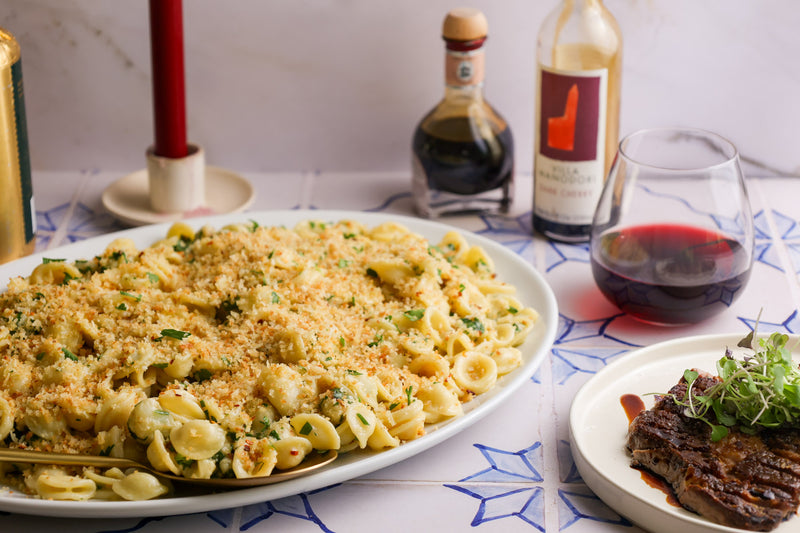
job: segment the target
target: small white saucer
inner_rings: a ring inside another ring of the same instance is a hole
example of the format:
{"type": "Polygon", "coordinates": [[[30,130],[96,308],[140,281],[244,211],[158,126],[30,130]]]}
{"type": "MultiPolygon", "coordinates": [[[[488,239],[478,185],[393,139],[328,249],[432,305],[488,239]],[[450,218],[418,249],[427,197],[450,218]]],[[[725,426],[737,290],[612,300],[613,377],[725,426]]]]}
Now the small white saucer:
{"type": "Polygon", "coordinates": [[[102,195],[102,202],[105,208],[124,223],[135,226],[174,221],[194,217],[241,212],[252,204],[255,194],[250,182],[238,174],[218,167],[206,166],[205,173],[205,182],[207,205],[191,211],[174,213],[160,213],[153,210],[150,204],[148,178],[147,170],[141,170],[119,179],[106,188],[102,195]]]}

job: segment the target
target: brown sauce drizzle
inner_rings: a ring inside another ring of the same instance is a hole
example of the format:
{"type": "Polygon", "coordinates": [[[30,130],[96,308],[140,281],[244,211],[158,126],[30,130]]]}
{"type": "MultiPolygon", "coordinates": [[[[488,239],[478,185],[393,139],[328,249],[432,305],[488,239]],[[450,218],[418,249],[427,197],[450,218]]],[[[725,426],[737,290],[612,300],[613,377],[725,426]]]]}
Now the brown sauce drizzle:
{"type": "MultiPolygon", "coordinates": [[[[666,495],[666,502],[670,505],[680,508],[682,506],[675,495],[670,485],[664,479],[645,470],[636,468],[640,473],[642,480],[649,486],[659,490],[666,495]]],[[[645,410],[645,406],[642,398],[634,394],[625,394],[620,397],[620,402],[625,412],[630,424],[636,417],[641,412],[645,410]]]]}
{"type": "Polygon", "coordinates": [[[681,508],[682,506],[675,495],[671,487],[664,479],[644,470],[639,470],[642,478],[648,486],[658,489],[666,495],[666,502],[675,507],[681,508]]]}
{"type": "Polygon", "coordinates": [[[625,394],[620,397],[620,402],[630,423],[639,413],[645,409],[644,401],[637,395],[631,394],[625,394]]]}

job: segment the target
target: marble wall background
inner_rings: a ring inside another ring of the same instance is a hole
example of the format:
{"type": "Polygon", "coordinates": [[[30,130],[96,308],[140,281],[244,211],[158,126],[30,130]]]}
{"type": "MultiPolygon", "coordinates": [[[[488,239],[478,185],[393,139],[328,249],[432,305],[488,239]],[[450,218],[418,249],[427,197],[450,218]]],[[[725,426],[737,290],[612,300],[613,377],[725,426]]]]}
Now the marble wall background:
{"type": "MultiPolygon", "coordinates": [[[[409,144],[416,122],[442,95],[443,46],[438,34],[445,11],[463,3],[450,0],[184,0],[189,138],[207,149],[209,163],[243,171],[375,171],[410,172],[409,144]]],[[[622,114],[622,134],[647,126],[684,125],[712,129],[732,139],[749,162],[748,175],[800,175],[800,2],[796,0],[605,0],[623,29],[625,44],[622,114]]],[[[147,0],[3,0],[0,23],[17,35],[22,45],[28,120],[34,170],[132,170],[144,167],[144,150],[152,141],[147,0]]],[[[517,139],[517,170],[531,172],[535,41],[538,27],[556,0],[473,0],[467,4],[484,9],[490,24],[486,91],[487,97],[508,120],[517,139]]]]}

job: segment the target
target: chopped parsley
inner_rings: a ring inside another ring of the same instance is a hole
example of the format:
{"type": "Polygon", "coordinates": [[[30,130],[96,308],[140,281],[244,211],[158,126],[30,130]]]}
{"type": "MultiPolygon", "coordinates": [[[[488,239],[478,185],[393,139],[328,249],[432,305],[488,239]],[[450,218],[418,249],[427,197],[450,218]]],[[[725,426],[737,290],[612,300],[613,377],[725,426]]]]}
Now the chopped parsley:
{"type": "Polygon", "coordinates": [[[137,295],[124,291],[120,291],[120,295],[128,297],[131,298],[138,302],[142,300],[142,295],[137,295]]]}
{"type": "Polygon", "coordinates": [[[179,453],[175,453],[174,458],[178,465],[184,468],[188,468],[193,465],[195,461],[191,459],[186,458],[186,457],[179,453]]]}
{"type": "Polygon", "coordinates": [[[177,340],[183,340],[191,336],[191,333],[179,330],[167,328],[168,329],[162,329],[160,333],[162,338],[171,338],[177,340]]]}
{"type": "Polygon", "coordinates": [[[461,322],[468,328],[476,331],[481,333],[485,333],[485,328],[481,321],[477,318],[460,318],[461,322]]]}
{"type": "Polygon", "coordinates": [[[424,315],[426,309],[414,309],[416,310],[411,310],[403,312],[403,316],[412,321],[417,321],[421,319],[424,315]]]}
{"type": "Polygon", "coordinates": [[[212,377],[212,372],[207,369],[200,369],[193,373],[193,378],[198,382],[202,382],[207,380],[212,377]]]}

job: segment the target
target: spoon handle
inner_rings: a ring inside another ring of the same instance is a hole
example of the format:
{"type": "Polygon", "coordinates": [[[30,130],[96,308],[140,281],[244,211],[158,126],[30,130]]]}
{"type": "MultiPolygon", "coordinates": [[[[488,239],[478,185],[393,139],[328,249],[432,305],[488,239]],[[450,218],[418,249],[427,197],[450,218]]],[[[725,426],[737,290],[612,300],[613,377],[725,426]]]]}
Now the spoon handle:
{"type": "Polygon", "coordinates": [[[265,476],[242,478],[189,478],[159,471],[132,460],[128,459],[104,456],[71,454],[21,449],[0,448],[0,462],[10,462],[70,466],[91,466],[102,467],[135,468],[146,471],[162,478],[191,485],[211,487],[241,488],[265,485],[287,480],[307,474],[333,461],[338,455],[335,450],[311,453],[299,466],[265,476]]]}
{"type": "Polygon", "coordinates": [[[143,468],[143,466],[136,462],[128,459],[105,456],[84,455],[60,453],[22,449],[0,448],[0,461],[7,462],[13,462],[70,466],[88,466],[109,467],[130,468],[132,467],[143,468]]]}

